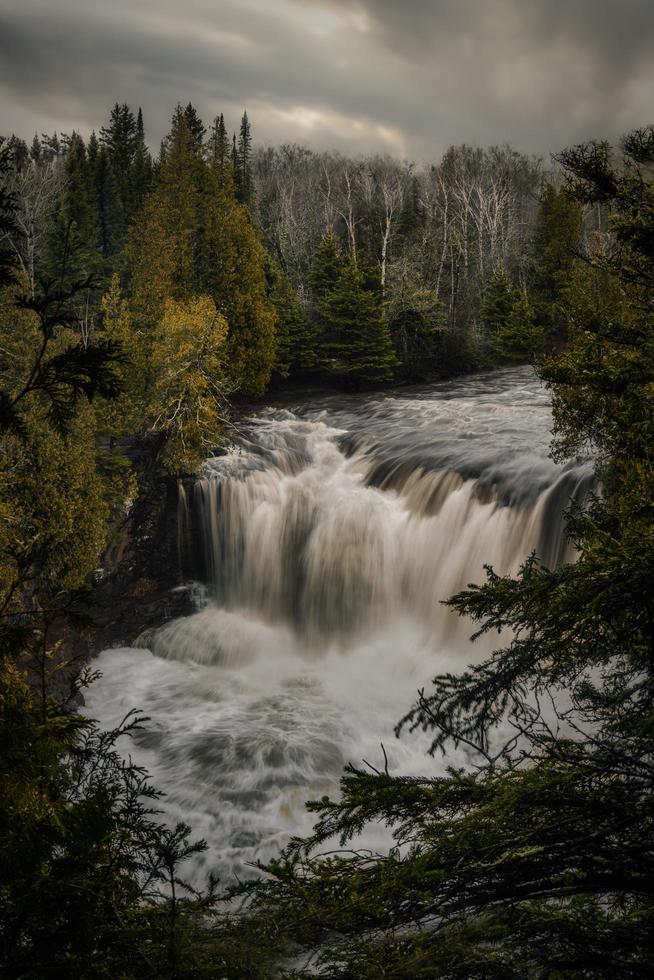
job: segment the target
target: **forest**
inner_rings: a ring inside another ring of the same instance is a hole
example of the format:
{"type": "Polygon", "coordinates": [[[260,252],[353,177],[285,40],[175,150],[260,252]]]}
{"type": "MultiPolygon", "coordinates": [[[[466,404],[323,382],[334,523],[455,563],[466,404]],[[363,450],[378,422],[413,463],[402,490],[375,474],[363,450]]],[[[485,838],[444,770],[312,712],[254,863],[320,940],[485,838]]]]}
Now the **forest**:
{"type": "Polygon", "coordinates": [[[431,167],[375,156],[351,158],[297,146],[256,147],[246,113],[232,136],[221,114],[206,126],[192,105],[175,107],[169,132],[155,157],[148,147],[142,112],[117,103],[98,133],[6,138],[0,150],[0,968],[10,978],[338,978],[646,978],[654,972],[654,609],[654,127],[632,131],[615,147],[601,140],[562,150],[551,164],[506,147],[453,146],[431,167]],[[598,491],[566,517],[578,560],[549,569],[532,554],[513,578],[487,567],[487,580],[448,599],[451,607],[501,644],[490,658],[458,674],[437,675],[398,722],[398,733],[428,732],[434,755],[465,744],[472,764],[426,780],[356,765],[344,772],[339,796],[309,802],[316,826],[246,882],[209,880],[202,891],[185,880],[184,865],[206,847],[187,824],[167,825],[158,814],[159,792],[124,746],[149,723],[136,711],[107,732],[79,711],[95,669],[76,647],[90,620],[104,559],[139,503],[146,479],[190,478],[228,438],[233,413],[288,390],[375,391],[512,365],[530,363],[553,394],[553,455],[560,461],[592,453],[598,491]],[[357,848],[357,835],[371,823],[391,828],[394,844],[383,856],[357,848]]]}

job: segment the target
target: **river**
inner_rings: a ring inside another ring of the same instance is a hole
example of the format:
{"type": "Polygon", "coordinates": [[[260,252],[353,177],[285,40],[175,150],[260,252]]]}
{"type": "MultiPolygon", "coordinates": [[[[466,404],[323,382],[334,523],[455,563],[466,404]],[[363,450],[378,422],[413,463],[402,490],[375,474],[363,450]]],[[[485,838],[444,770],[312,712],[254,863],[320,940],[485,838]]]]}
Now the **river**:
{"type": "MultiPolygon", "coordinates": [[[[497,641],[497,635],[470,644],[471,624],[458,618],[440,602],[468,583],[482,580],[485,562],[503,573],[514,571],[533,549],[550,566],[571,557],[562,517],[572,498],[580,499],[592,479],[586,462],[555,465],[548,455],[551,419],[550,397],[528,368],[516,368],[383,395],[324,396],[283,408],[266,408],[241,424],[230,451],[207,461],[197,485],[180,493],[179,522],[180,557],[188,579],[197,582],[198,612],[142,637],[137,648],[104,651],[96,663],[104,676],[88,690],[86,710],[108,728],[136,706],[151,719],[130,750],[150,771],[154,784],[167,793],[162,805],[167,819],[184,819],[210,846],[194,873],[216,870],[225,878],[251,874],[250,862],[271,858],[291,836],[311,829],[303,801],[335,791],[345,763],[381,765],[384,743],[391,772],[422,775],[439,773],[446,764],[466,765],[463,749],[441,760],[428,757],[426,735],[393,736],[394,726],[434,675],[482,659],[497,641]]],[[[384,844],[373,829],[365,842],[373,848],[384,844]]]]}

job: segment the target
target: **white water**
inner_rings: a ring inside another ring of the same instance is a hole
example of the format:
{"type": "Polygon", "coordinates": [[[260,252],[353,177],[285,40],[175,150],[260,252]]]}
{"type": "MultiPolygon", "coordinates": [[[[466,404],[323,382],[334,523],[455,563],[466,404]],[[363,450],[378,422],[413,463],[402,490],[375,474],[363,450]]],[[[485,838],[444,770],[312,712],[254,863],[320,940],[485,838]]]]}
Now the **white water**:
{"type": "MultiPolygon", "coordinates": [[[[524,368],[382,397],[331,397],[289,409],[269,409],[248,422],[231,453],[207,461],[204,478],[180,499],[180,545],[188,573],[207,582],[209,602],[193,616],[169,623],[140,642],[144,648],[106,651],[98,661],[104,677],[89,690],[88,711],[105,726],[115,724],[130,707],[139,706],[152,720],[137,742],[135,756],[149,768],[155,784],[167,792],[165,810],[170,819],[185,819],[210,845],[205,868],[247,875],[248,861],[269,859],[291,835],[311,829],[303,801],[335,790],[345,762],[381,764],[383,741],[392,771],[433,775],[446,763],[426,756],[426,738],[414,734],[395,740],[392,728],[436,673],[458,669],[488,653],[497,637],[469,644],[471,626],[439,603],[469,582],[482,580],[484,562],[509,573],[534,549],[550,565],[569,556],[561,520],[571,496],[581,497],[590,477],[586,464],[557,468],[548,457],[550,415],[548,395],[524,368]]],[[[464,765],[463,754],[445,761],[464,765]]]]}

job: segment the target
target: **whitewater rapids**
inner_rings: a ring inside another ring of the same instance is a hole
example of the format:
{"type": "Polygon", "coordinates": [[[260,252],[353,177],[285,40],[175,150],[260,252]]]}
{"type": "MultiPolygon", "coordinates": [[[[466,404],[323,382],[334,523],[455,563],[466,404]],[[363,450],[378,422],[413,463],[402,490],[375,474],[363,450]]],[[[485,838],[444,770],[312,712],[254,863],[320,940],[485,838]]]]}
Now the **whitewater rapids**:
{"type": "MultiPolygon", "coordinates": [[[[165,624],[140,640],[138,648],[104,651],[97,662],[103,676],[88,692],[86,710],[108,728],[136,706],[151,718],[132,749],[132,756],[150,770],[154,784],[167,793],[163,807],[167,819],[187,821],[210,845],[194,873],[198,877],[211,868],[228,881],[233,874],[248,875],[250,862],[270,859],[292,835],[307,833],[312,825],[303,801],[334,792],[346,762],[381,764],[383,741],[392,773],[435,774],[447,763],[466,764],[462,753],[444,760],[427,757],[425,737],[414,734],[395,740],[393,727],[436,673],[459,669],[489,652],[497,636],[469,644],[470,625],[440,603],[468,583],[482,580],[484,563],[503,573],[514,571],[533,550],[549,567],[572,557],[562,519],[572,500],[582,500],[592,481],[587,461],[557,467],[548,456],[551,419],[549,395],[527,368],[518,368],[381,396],[329,396],[287,408],[267,408],[243,424],[230,452],[208,459],[196,485],[179,489],[179,548],[185,579],[202,583],[197,613],[165,624]]],[[[365,843],[373,847],[384,845],[372,832],[365,843]]]]}

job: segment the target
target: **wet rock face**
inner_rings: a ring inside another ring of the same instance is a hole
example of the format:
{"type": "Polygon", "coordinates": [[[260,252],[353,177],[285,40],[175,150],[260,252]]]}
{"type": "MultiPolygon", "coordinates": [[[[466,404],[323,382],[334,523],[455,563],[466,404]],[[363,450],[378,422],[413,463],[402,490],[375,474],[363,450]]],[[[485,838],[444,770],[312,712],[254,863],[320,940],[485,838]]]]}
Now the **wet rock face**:
{"type": "Polygon", "coordinates": [[[102,563],[94,574],[88,609],[89,627],[71,638],[74,652],[82,656],[90,657],[103,649],[132,643],[145,630],[192,611],[193,605],[188,588],[181,584],[177,537],[177,512],[178,490],[177,480],[166,473],[156,461],[156,447],[149,447],[135,458],[140,487],[139,497],[129,513],[117,519],[116,526],[102,563]]]}

